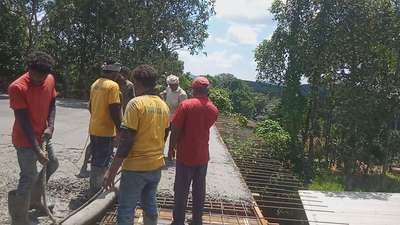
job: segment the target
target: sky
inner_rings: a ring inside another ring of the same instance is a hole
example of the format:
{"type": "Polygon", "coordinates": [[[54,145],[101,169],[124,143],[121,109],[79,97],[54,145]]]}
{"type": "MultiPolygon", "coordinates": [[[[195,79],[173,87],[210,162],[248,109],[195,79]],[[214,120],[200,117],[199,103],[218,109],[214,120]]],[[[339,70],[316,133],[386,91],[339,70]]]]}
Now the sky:
{"type": "Polygon", "coordinates": [[[179,57],[184,63],[184,68],[185,72],[190,72],[195,75],[216,75],[222,73],[231,73],[240,79],[256,81],[256,64],[254,60],[254,51],[258,44],[271,36],[276,26],[269,9],[273,0],[216,0],[216,5],[215,7],[216,15],[211,18],[208,24],[208,28],[209,38],[205,41],[205,46],[202,51],[208,54],[191,55],[187,50],[179,50],[179,57]]]}

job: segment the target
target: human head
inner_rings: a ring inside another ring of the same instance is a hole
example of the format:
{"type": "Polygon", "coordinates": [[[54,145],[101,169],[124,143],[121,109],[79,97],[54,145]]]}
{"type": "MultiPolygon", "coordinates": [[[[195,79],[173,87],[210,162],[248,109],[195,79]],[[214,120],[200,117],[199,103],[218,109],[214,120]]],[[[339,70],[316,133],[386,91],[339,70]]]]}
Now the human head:
{"type": "Polygon", "coordinates": [[[168,84],[172,91],[176,91],[178,89],[179,85],[179,77],[176,76],[172,74],[168,76],[166,82],[167,80],[167,84],[168,84]]]}
{"type": "Polygon", "coordinates": [[[121,69],[118,76],[116,80],[120,85],[124,85],[126,81],[127,79],[128,81],[131,72],[129,68],[125,66],[121,66],[121,69]]]}
{"type": "Polygon", "coordinates": [[[120,76],[121,66],[121,64],[116,62],[113,60],[106,60],[102,66],[102,76],[112,80],[117,81],[120,76]]]}
{"type": "Polygon", "coordinates": [[[210,83],[206,77],[200,76],[198,77],[196,77],[192,82],[193,95],[195,96],[204,95],[208,95],[208,91],[210,83]]]}
{"type": "Polygon", "coordinates": [[[130,72],[131,72],[129,68],[125,66],[122,66],[120,71],[121,77],[122,79],[127,80],[129,78],[130,74],[130,72]]]}
{"type": "Polygon", "coordinates": [[[38,85],[43,83],[46,78],[51,72],[54,66],[55,62],[53,58],[48,54],[44,52],[38,51],[34,51],[26,57],[26,66],[31,80],[33,84],[37,84],[38,85]]]}
{"type": "Polygon", "coordinates": [[[145,92],[154,91],[155,85],[156,87],[156,82],[158,78],[158,74],[156,70],[156,69],[151,66],[146,64],[144,64],[137,66],[132,72],[132,76],[135,86],[135,95],[138,96],[143,95],[145,92]]]}

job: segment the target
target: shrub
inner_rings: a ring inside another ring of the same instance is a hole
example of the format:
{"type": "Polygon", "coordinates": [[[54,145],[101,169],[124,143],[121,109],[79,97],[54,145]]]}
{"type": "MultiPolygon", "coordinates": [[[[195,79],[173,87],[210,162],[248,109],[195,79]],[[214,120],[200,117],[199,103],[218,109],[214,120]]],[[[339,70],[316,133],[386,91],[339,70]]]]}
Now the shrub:
{"type": "Polygon", "coordinates": [[[229,97],[229,93],[225,90],[223,89],[217,88],[215,89],[211,89],[209,97],[211,100],[217,107],[220,112],[223,112],[228,113],[233,111],[233,108],[232,103],[229,97]]]}
{"type": "Polygon", "coordinates": [[[290,139],[288,132],[283,129],[277,121],[267,119],[258,124],[256,128],[256,135],[264,140],[268,148],[271,149],[273,157],[279,160],[287,160],[289,153],[288,146],[290,139]]]}

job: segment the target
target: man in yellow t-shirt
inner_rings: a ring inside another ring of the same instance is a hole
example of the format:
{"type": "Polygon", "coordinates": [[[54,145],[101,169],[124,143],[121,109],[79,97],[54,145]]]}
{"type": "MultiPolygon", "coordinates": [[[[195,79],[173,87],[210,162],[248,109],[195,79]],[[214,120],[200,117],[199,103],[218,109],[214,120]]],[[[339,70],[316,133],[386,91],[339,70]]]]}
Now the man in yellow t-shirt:
{"type": "Polygon", "coordinates": [[[157,212],[156,197],[157,187],[161,177],[161,169],[164,165],[163,151],[166,137],[168,135],[169,119],[169,109],[165,102],[156,94],[155,87],[158,75],[155,69],[148,65],[141,65],[132,70],[135,87],[136,97],[129,102],[125,111],[121,129],[119,147],[110,168],[106,173],[103,186],[107,189],[112,188],[113,182],[118,169],[122,166],[122,170],[118,203],[119,201],[117,221],[119,225],[133,225],[133,212],[139,199],[144,212],[144,225],[156,225],[158,216],[157,212]]]}
{"type": "Polygon", "coordinates": [[[113,149],[113,140],[121,123],[121,115],[120,92],[118,84],[114,81],[119,75],[121,65],[113,62],[103,64],[101,77],[92,84],[90,94],[89,109],[91,114],[89,128],[92,156],[90,176],[90,189],[92,193],[96,193],[101,187],[103,181],[104,175],[111,160],[113,149]]]}

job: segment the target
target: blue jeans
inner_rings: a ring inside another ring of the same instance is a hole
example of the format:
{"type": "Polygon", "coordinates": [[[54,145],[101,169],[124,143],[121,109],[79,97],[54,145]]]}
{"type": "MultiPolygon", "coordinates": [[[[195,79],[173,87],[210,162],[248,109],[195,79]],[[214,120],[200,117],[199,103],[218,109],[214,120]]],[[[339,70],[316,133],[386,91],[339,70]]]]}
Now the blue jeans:
{"type": "Polygon", "coordinates": [[[184,225],[185,217],[185,213],[189,191],[190,186],[192,182],[192,197],[193,201],[192,214],[192,225],[202,225],[202,218],[205,198],[206,186],[206,179],[207,169],[208,165],[194,166],[187,166],[180,162],[176,161],[176,171],[174,189],[174,196],[173,225],[184,225]]]}
{"type": "Polygon", "coordinates": [[[134,211],[136,207],[139,200],[142,208],[145,214],[149,217],[153,217],[157,216],[157,202],[156,198],[157,188],[161,178],[161,169],[153,171],[145,172],[140,172],[123,170],[121,175],[120,188],[118,200],[118,213],[117,217],[118,225],[132,225],[134,221],[134,211]]]}
{"type": "MultiPolygon", "coordinates": [[[[15,147],[17,151],[18,162],[20,167],[20,177],[19,182],[17,188],[17,195],[24,196],[30,195],[31,191],[32,191],[33,187],[37,181],[38,177],[37,163],[38,159],[36,154],[32,148],[19,148],[15,147]]],[[[47,181],[51,175],[56,171],[59,165],[58,159],[56,157],[51,143],[50,141],[47,147],[49,161],[47,165],[47,181]]]]}
{"type": "Polygon", "coordinates": [[[113,141],[114,137],[102,137],[90,135],[90,143],[92,151],[91,150],[92,156],[91,165],[94,166],[102,168],[108,167],[111,161],[113,152],[113,141]]]}

